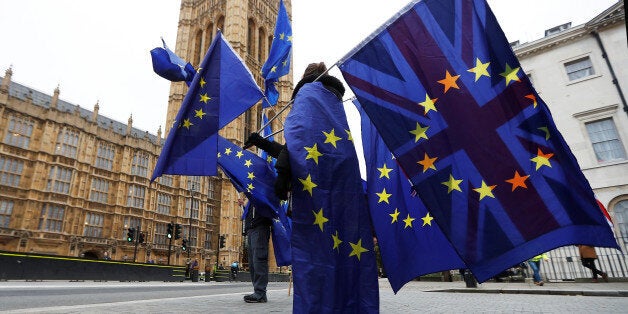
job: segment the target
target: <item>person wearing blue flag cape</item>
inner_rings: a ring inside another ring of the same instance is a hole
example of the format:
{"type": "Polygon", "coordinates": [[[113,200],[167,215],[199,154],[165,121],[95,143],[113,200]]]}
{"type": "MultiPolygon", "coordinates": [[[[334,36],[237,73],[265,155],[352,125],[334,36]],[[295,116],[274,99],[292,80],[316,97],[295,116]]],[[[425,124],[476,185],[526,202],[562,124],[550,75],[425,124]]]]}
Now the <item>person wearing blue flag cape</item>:
{"type": "Polygon", "coordinates": [[[285,122],[284,134],[287,145],[281,145],[266,141],[257,134],[251,134],[246,144],[268,149],[277,148],[273,153],[285,154],[288,158],[287,169],[279,157],[276,166],[280,177],[282,167],[289,172],[289,186],[275,186],[281,197],[286,198],[289,190],[292,203],[292,262],[294,289],[293,313],[375,313],[379,311],[378,285],[371,219],[360,176],[357,156],[342,103],[345,88],[338,79],[326,74],[327,70],[324,63],[309,64],[302,79],[297,85],[293,94],[294,105],[285,122]]]}

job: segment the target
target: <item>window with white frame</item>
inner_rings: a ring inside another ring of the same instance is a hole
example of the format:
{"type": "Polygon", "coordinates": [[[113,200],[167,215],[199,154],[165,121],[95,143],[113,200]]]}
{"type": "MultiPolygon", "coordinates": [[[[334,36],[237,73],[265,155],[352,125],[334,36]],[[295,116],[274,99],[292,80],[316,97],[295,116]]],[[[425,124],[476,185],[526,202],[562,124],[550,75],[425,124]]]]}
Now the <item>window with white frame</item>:
{"type": "Polygon", "coordinates": [[[0,156],[0,185],[8,186],[13,187],[18,187],[20,182],[22,172],[25,164],[21,161],[16,159],[10,158],[4,156],[0,156]]]}
{"type": "Polygon", "coordinates": [[[564,64],[569,80],[572,81],[580,79],[589,76],[594,75],[595,73],[591,60],[588,56],[583,58],[568,62],[564,64]]]}
{"type": "Polygon", "coordinates": [[[139,176],[146,177],[148,176],[148,169],[149,159],[148,155],[145,152],[139,151],[135,153],[135,154],[132,161],[132,165],[131,174],[139,176]]]}
{"type": "Polygon", "coordinates": [[[92,213],[88,212],[85,217],[85,226],[83,236],[94,237],[102,237],[102,234],[104,222],[104,216],[101,214],[92,213]]]}
{"type": "Polygon", "coordinates": [[[19,116],[11,115],[9,118],[7,132],[5,136],[4,143],[10,145],[15,146],[26,149],[28,148],[34,127],[35,123],[30,119],[19,116]]]}
{"type": "Polygon", "coordinates": [[[155,228],[155,234],[154,238],[155,244],[166,245],[168,244],[168,239],[166,234],[167,232],[167,224],[165,223],[156,223],[155,228]]]}
{"type": "Polygon", "coordinates": [[[52,166],[50,169],[49,175],[47,183],[47,191],[64,194],[69,194],[70,188],[73,172],[72,168],[68,168],[57,166],[52,166]]]}
{"type": "Polygon", "coordinates": [[[141,186],[135,185],[131,185],[129,188],[127,199],[127,206],[138,208],[144,208],[144,203],[146,192],[146,188],[141,186]]]}
{"type": "Polygon", "coordinates": [[[8,228],[10,223],[10,219],[11,217],[14,204],[13,201],[5,200],[0,200],[0,227],[4,228],[8,228]]]}
{"type": "Polygon", "coordinates": [[[53,232],[62,232],[63,228],[64,214],[65,209],[61,206],[53,204],[44,204],[41,211],[38,230],[53,232]]]}
{"type": "Polygon", "coordinates": [[[90,200],[92,201],[106,204],[108,201],[109,181],[104,179],[98,178],[93,178],[90,191],[90,200]]]}
{"type": "Polygon", "coordinates": [[[628,244],[628,200],[623,200],[619,202],[614,206],[614,219],[620,233],[620,237],[623,239],[624,243],[628,244]]]}
{"type": "Polygon", "coordinates": [[[158,178],[158,182],[163,185],[170,187],[173,187],[173,177],[168,175],[162,175],[162,176],[158,178]]]}
{"type": "Polygon", "coordinates": [[[106,143],[99,143],[98,147],[97,152],[95,167],[107,170],[112,170],[113,166],[113,162],[115,157],[115,148],[113,145],[106,143]]]}
{"type": "Polygon", "coordinates": [[[626,154],[623,146],[620,140],[614,123],[611,117],[606,119],[586,123],[586,128],[593,146],[594,151],[597,158],[598,162],[605,162],[626,159],[626,154]]]}
{"type": "Polygon", "coordinates": [[[157,212],[161,214],[166,214],[166,215],[170,214],[170,212],[172,204],[172,196],[164,193],[159,193],[157,198],[157,212]]]}
{"type": "Polygon", "coordinates": [[[200,199],[195,199],[189,200],[191,199],[186,199],[186,202],[184,214],[185,219],[190,217],[190,200],[192,205],[191,207],[192,209],[192,218],[196,219],[200,218],[199,217],[200,199]]]}
{"type": "Polygon", "coordinates": [[[67,128],[63,128],[59,133],[57,137],[56,149],[55,153],[61,155],[71,158],[76,158],[78,149],[79,139],[79,134],[77,131],[67,128]]]}

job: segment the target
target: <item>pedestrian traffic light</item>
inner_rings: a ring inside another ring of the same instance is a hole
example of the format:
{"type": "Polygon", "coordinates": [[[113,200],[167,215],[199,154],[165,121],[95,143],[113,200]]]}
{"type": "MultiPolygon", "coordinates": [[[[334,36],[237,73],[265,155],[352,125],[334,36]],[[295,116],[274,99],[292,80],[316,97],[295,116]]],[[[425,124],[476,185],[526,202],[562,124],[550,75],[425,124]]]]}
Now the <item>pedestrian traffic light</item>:
{"type": "Polygon", "coordinates": [[[138,242],[140,243],[144,243],[145,241],[145,235],[144,233],[140,233],[139,235],[138,242]]]}
{"type": "Polygon", "coordinates": [[[172,239],[173,235],[173,223],[171,222],[172,223],[168,223],[167,228],[167,235],[168,239],[172,239]]]}
{"type": "Polygon", "coordinates": [[[127,234],[127,241],[129,242],[133,242],[135,238],[135,228],[129,228],[127,234]]]}
{"type": "Polygon", "coordinates": [[[219,244],[220,248],[224,248],[225,246],[226,239],[224,235],[220,235],[219,240],[219,244]]]}
{"type": "Polygon", "coordinates": [[[187,251],[187,241],[188,240],[184,239],[182,241],[182,251],[187,251]]]}
{"type": "Polygon", "coordinates": [[[180,239],[181,237],[181,226],[180,224],[176,224],[175,227],[175,234],[174,232],[175,239],[180,239]]]}

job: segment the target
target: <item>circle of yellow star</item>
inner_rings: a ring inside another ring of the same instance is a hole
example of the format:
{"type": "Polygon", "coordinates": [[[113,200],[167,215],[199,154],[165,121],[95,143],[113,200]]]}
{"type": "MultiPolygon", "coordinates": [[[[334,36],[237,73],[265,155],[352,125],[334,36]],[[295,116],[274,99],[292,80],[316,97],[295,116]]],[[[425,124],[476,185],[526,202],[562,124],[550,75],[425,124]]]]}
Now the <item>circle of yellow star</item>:
{"type": "Polygon", "coordinates": [[[379,178],[385,177],[389,179],[390,179],[389,173],[394,169],[390,168],[387,168],[387,164],[386,166],[385,162],[382,168],[377,168],[378,171],[380,171],[380,175],[379,178]]]}
{"type": "Polygon", "coordinates": [[[311,147],[304,147],[305,149],[308,153],[305,159],[312,159],[314,160],[317,165],[318,163],[318,157],[324,155],[317,150],[317,145],[316,143],[311,147]]]}
{"type": "Polygon", "coordinates": [[[323,209],[321,208],[318,212],[312,211],[314,215],[315,219],[313,224],[318,225],[321,231],[323,231],[323,224],[329,221],[323,214],[323,209]]]}
{"type": "Polygon", "coordinates": [[[238,151],[236,154],[236,155],[239,159],[245,154],[241,151],[238,151]]]}
{"type": "Polygon", "coordinates": [[[195,110],[195,117],[197,117],[201,119],[203,119],[203,116],[207,114],[204,112],[203,111],[201,107],[199,110],[195,110]]]}
{"type": "Polygon", "coordinates": [[[335,147],[333,148],[337,148],[336,142],[340,140],[341,140],[341,138],[336,136],[335,134],[335,130],[333,129],[328,133],[323,131],[324,135],[325,135],[326,139],[324,143],[330,143],[335,147]]]}
{"type": "Polygon", "coordinates": [[[352,250],[349,256],[357,256],[358,260],[360,260],[361,254],[365,252],[368,252],[368,250],[363,247],[362,246],[361,239],[359,239],[359,240],[356,244],[349,242],[352,248],[352,250]]]}
{"type": "Polygon", "coordinates": [[[421,226],[430,225],[431,227],[431,222],[433,219],[434,218],[430,216],[429,211],[425,216],[421,218],[423,221],[423,225],[421,226]]]}
{"type": "Polygon", "coordinates": [[[390,204],[388,199],[392,194],[387,193],[385,187],[381,193],[375,193],[379,198],[378,203],[385,202],[389,204],[390,204]]]}
{"type": "Polygon", "coordinates": [[[406,217],[403,221],[405,222],[404,230],[406,228],[410,228],[412,227],[412,223],[415,219],[416,218],[412,218],[408,213],[407,218],[406,217]]]}
{"type": "Polygon", "coordinates": [[[200,96],[200,101],[204,103],[207,103],[211,98],[205,93],[201,95],[200,96]]]}
{"type": "Polygon", "coordinates": [[[313,194],[313,188],[317,187],[317,184],[313,183],[311,179],[311,175],[309,173],[305,180],[300,178],[299,177],[299,181],[303,184],[303,191],[308,191],[311,197],[313,194]]]}
{"type": "Polygon", "coordinates": [[[392,218],[391,224],[398,221],[398,217],[400,213],[396,207],[395,210],[392,214],[389,214],[392,218]]]}

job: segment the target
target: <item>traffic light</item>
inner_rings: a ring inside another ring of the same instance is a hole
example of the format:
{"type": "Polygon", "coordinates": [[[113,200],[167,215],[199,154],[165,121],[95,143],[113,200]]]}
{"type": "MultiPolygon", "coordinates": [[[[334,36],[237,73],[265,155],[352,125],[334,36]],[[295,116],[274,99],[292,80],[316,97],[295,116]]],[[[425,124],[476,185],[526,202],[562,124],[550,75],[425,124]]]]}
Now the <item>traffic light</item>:
{"type": "Polygon", "coordinates": [[[129,242],[133,242],[135,239],[135,228],[129,228],[127,234],[127,241],[129,242]]]}
{"type": "Polygon", "coordinates": [[[184,239],[182,241],[182,251],[187,251],[187,241],[188,240],[184,239]]]}
{"type": "Polygon", "coordinates": [[[220,248],[224,248],[225,246],[226,239],[224,235],[220,235],[219,240],[219,244],[220,248]]]}
{"type": "Polygon", "coordinates": [[[138,242],[140,243],[144,243],[145,241],[145,235],[144,233],[140,233],[139,235],[138,242]]]}
{"type": "Polygon", "coordinates": [[[181,237],[181,226],[180,224],[176,224],[175,227],[175,234],[174,232],[175,239],[180,239],[181,237]]]}
{"type": "Polygon", "coordinates": [[[168,239],[172,239],[173,235],[173,223],[171,222],[172,223],[168,223],[167,228],[167,235],[168,239]]]}

